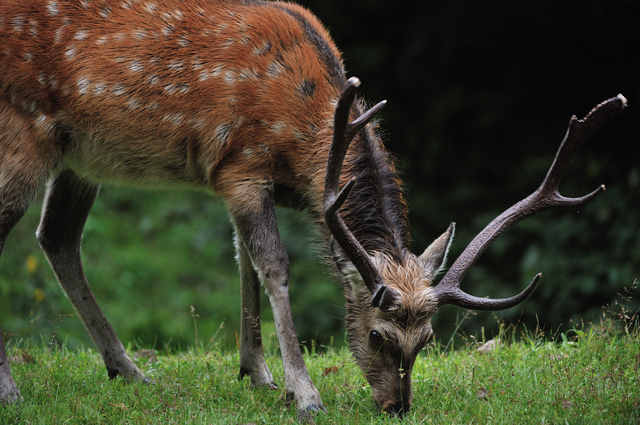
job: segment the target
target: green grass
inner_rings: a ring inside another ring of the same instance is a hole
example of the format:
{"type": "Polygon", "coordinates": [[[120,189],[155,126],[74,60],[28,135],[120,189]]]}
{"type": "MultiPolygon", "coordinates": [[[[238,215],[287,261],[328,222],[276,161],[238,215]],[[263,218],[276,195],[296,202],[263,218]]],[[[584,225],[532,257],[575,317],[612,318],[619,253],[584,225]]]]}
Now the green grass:
{"type": "MultiPolygon", "coordinates": [[[[464,346],[452,349],[437,341],[426,348],[414,368],[414,405],[404,423],[465,424],[485,423],[586,424],[628,424],[640,422],[640,332],[637,326],[625,326],[625,321],[606,318],[597,326],[582,326],[552,342],[539,333],[512,329],[502,330],[496,349],[484,353],[478,350],[481,343],[469,338],[464,346]]],[[[8,351],[13,357],[12,370],[23,396],[22,404],[0,408],[0,424],[202,424],[297,423],[297,412],[284,406],[284,389],[282,384],[278,390],[250,389],[248,379],[238,382],[238,355],[235,350],[228,352],[215,347],[194,349],[181,353],[145,351],[135,360],[146,374],[155,380],[155,385],[125,384],[119,379],[109,383],[100,356],[92,349],[71,350],[49,347],[45,344],[13,342],[8,351]]],[[[329,347],[320,352],[307,353],[305,357],[311,376],[321,393],[328,412],[314,417],[316,424],[400,423],[395,419],[378,414],[371,399],[371,391],[346,348],[334,349],[329,347]]],[[[271,354],[267,359],[278,383],[283,383],[282,365],[278,356],[271,354]]]]}

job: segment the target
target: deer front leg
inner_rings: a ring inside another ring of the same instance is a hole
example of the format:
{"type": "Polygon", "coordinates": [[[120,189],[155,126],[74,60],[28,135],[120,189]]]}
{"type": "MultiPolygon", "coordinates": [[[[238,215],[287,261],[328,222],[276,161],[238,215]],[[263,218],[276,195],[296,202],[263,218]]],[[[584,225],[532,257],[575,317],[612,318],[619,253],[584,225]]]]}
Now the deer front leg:
{"type": "Polygon", "coordinates": [[[231,196],[226,196],[229,209],[240,241],[244,246],[253,266],[266,290],[272,309],[282,356],[287,394],[287,400],[295,400],[299,411],[314,411],[325,410],[321,398],[310,377],[302,356],[293,323],[288,295],[289,275],[289,260],[278,232],[271,189],[269,184],[254,183],[249,186],[245,180],[241,187],[237,188],[231,196]]]}
{"type": "Polygon", "coordinates": [[[275,389],[278,388],[273,381],[273,377],[266,363],[264,356],[261,331],[260,290],[260,282],[257,274],[252,264],[246,248],[238,235],[238,231],[236,229],[235,244],[241,279],[241,315],[240,350],[240,381],[246,374],[250,375],[252,386],[260,387],[265,386],[275,389]]]}
{"type": "Polygon", "coordinates": [[[98,191],[98,186],[79,179],[73,170],[65,170],[48,185],[40,223],[37,233],[38,240],[55,273],[60,284],[89,333],[103,359],[110,379],[119,375],[128,380],[148,382],[149,380],[137,367],[127,355],[125,349],[101,310],[89,286],[81,263],[80,248],[83,228],[98,191]]]}

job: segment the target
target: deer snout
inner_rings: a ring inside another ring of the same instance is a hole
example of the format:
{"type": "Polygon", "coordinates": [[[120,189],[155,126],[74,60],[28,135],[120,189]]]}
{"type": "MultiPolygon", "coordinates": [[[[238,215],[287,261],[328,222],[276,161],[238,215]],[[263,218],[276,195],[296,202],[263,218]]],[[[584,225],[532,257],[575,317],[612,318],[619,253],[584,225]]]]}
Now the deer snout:
{"type": "Polygon", "coordinates": [[[408,413],[410,409],[410,403],[394,402],[390,401],[380,408],[382,411],[390,415],[390,416],[397,417],[401,418],[408,413]]]}
{"type": "Polygon", "coordinates": [[[403,418],[410,410],[412,399],[411,386],[410,388],[410,380],[408,384],[401,387],[401,391],[395,393],[394,395],[390,396],[389,395],[381,400],[375,400],[377,405],[381,411],[395,417],[403,418]]]}

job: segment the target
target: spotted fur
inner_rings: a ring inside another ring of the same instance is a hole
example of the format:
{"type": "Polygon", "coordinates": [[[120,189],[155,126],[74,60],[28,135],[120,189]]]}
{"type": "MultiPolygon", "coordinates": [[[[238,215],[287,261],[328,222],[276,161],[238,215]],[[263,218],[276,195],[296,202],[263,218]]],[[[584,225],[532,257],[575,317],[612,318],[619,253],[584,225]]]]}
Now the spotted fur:
{"type": "MultiPolygon", "coordinates": [[[[273,207],[277,204],[308,210],[320,229],[328,249],[332,240],[324,225],[322,197],[335,106],[346,79],[340,53],[319,21],[305,9],[292,3],[241,0],[3,0],[0,9],[0,252],[11,228],[18,221],[40,187],[48,182],[38,239],[66,293],[102,355],[110,378],[121,375],[126,379],[148,380],[129,358],[94,299],[83,272],[79,254],[82,228],[101,183],[148,188],[182,187],[213,192],[224,199],[234,225],[241,276],[243,317],[240,344],[240,376],[250,375],[253,386],[273,386],[273,378],[265,362],[261,344],[259,284],[264,286],[273,309],[284,363],[286,387],[300,410],[324,410],[321,398],[310,379],[300,353],[288,301],[288,258],[278,235],[273,207]]],[[[430,295],[430,281],[444,259],[443,246],[429,261],[409,254],[407,210],[396,169],[371,125],[357,135],[348,153],[341,180],[359,179],[340,215],[373,259],[388,285],[402,295],[381,309],[371,307],[361,278],[338,247],[331,250],[345,285],[349,339],[355,356],[371,385],[379,409],[394,413],[407,412],[411,401],[411,369],[417,353],[431,336],[430,316],[436,311],[430,295]],[[368,338],[372,329],[383,334],[383,346],[372,346],[368,338]]],[[[14,400],[19,394],[6,363],[0,358],[0,400],[14,400]]],[[[361,115],[362,105],[351,108],[353,119],[361,115]]]]}

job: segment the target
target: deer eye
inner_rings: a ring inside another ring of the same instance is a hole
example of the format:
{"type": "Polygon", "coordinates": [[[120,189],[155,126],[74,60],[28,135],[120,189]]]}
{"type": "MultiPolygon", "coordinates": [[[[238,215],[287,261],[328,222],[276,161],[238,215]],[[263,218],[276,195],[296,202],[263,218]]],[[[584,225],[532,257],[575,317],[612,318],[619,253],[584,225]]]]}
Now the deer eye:
{"type": "Polygon", "coordinates": [[[380,345],[382,344],[384,340],[381,334],[377,331],[376,330],[372,330],[369,334],[369,338],[371,342],[375,345],[380,345]]]}

